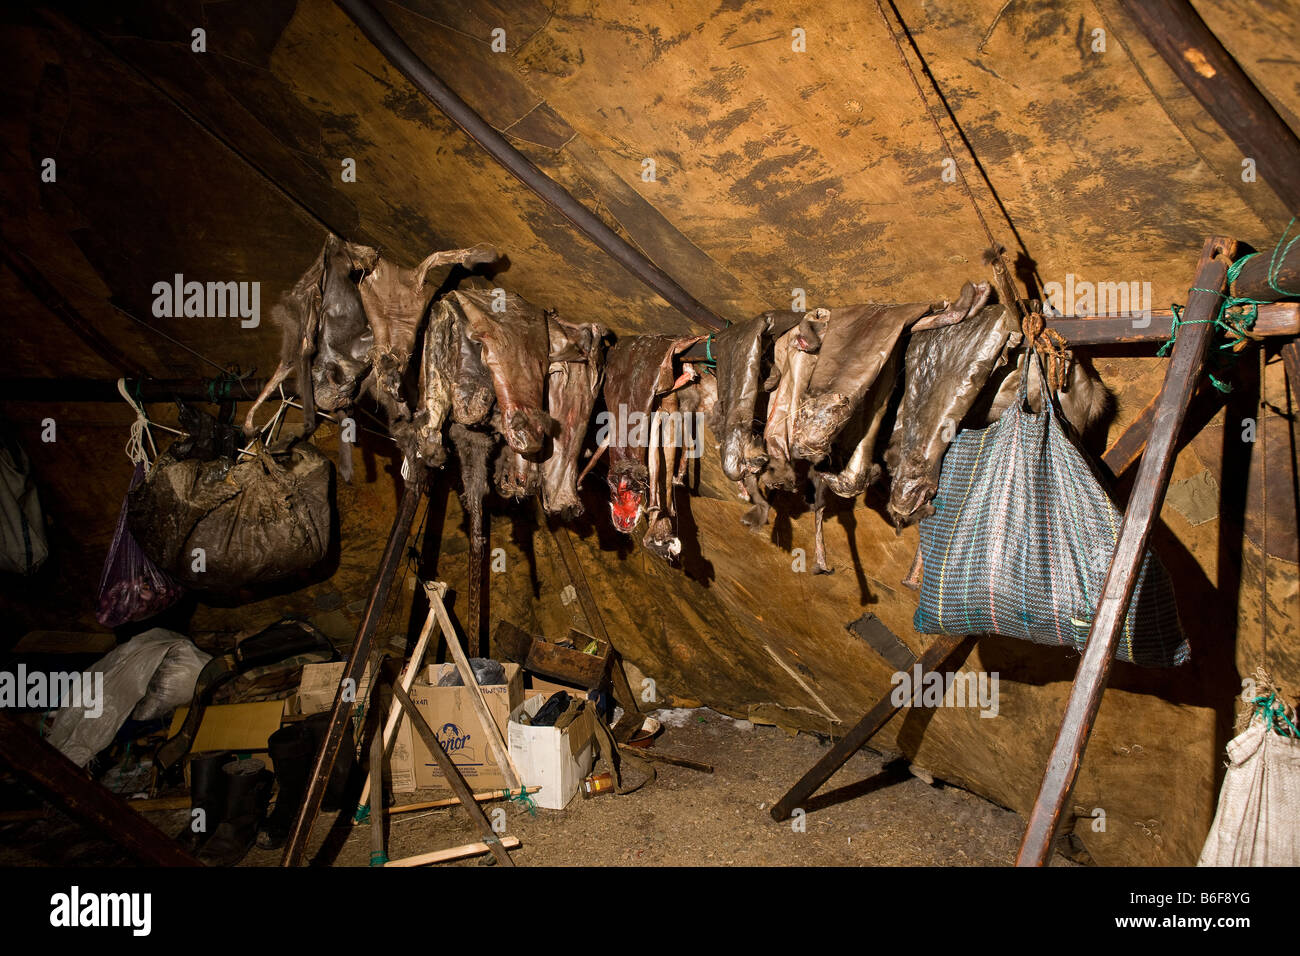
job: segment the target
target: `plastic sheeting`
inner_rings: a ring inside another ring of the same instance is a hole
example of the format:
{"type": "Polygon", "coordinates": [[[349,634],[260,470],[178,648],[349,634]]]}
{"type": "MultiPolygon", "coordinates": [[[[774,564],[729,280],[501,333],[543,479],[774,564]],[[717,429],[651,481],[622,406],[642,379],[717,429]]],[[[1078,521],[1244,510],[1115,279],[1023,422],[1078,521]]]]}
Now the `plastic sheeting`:
{"type": "Polygon", "coordinates": [[[48,735],[49,742],[79,766],[85,766],[96,754],[110,743],[127,719],[148,720],[160,717],[191,700],[198,675],[211,656],[200,650],[184,635],[156,627],[140,634],[107,654],[88,670],[88,674],[102,673],[103,687],[102,713],[90,718],[83,709],[63,709],[58,711],[48,735]]]}

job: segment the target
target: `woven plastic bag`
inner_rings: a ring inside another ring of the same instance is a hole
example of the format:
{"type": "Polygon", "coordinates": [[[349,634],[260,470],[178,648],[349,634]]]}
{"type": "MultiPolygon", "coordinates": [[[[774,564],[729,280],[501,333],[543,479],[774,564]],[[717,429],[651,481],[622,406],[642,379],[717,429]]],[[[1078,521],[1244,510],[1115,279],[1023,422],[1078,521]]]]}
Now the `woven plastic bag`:
{"type": "MultiPolygon", "coordinates": [[[[128,506],[124,499],[115,533],[101,574],[95,618],[105,627],[114,628],[128,622],[142,620],[159,613],[174,604],[183,594],[182,587],[152,562],[139,546],[128,527],[128,506]]],[[[144,479],[144,464],[137,463],[128,491],[135,489],[144,479]]]]}
{"type": "Polygon", "coordinates": [[[1294,724],[1277,716],[1286,712],[1273,701],[1259,701],[1247,729],[1227,744],[1229,763],[1223,782],[1217,811],[1199,861],[1199,866],[1300,866],[1300,741],[1294,734],[1294,724]]]}
{"type": "MultiPolygon", "coordinates": [[[[1090,462],[1069,437],[1039,373],[1043,412],[1034,415],[1026,406],[1028,361],[1039,361],[1032,349],[1027,358],[1018,398],[1000,419],[984,429],[960,431],[946,453],[934,502],[935,514],[919,522],[924,573],[920,601],[914,620],[916,631],[929,634],[992,634],[1083,650],[1117,540],[1122,516],[1098,480],[1090,462]]],[[[1176,666],[1188,659],[1188,647],[1180,626],[1169,575],[1153,553],[1145,554],[1114,657],[1145,666],[1176,666]]]]}

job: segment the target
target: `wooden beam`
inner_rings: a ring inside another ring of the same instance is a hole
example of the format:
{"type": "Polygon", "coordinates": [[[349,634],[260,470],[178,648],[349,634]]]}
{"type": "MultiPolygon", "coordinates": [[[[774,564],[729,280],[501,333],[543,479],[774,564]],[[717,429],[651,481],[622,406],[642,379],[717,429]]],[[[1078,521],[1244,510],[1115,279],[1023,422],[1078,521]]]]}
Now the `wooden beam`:
{"type": "Polygon", "coordinates": [[[1243,156],[1255,160],[1258,178],[1275,192],[1289,210],[1300,211],[1300,140],[1201,18],[1189,0],[1119,0],[1123,8],[1188,89],[1241,150],[1243,156]]]}
{"type": "Polygon", "coordinates": [[[537,167],[455,93],[408,45],[368,0],[336,0],[337,5],[355,22],[365,36],[410,83],[510,173],[558,211],[599,248],[635,277],[694,322],[719,330],[726,327],[726,322],[692,296],[670,276],[593,213],[562,186],[537,167]]]}
{"type": "MultiPolygon", "coordinates": [[[[484,842],[467,844],[457,847],[425,853],[387,862],[386,867],[413,867],[445,862],[483,854],[490,852],[493,848],[484,842]]],[[[521,844],[518,838],[508,836],[500,838],[499,845],[506,850],[517,849],[521,844]]]]}
{"type": "MultiPolygon", "coordinates": [[[[902,707],[893,701],[892,692],[883,696],[849,732],[832,746],[822,758],[793,785],[790,790],[769,810],[773,820],[784,821],[835,774],[902,707]]],[[[938,670],[954,655],[964,640],[965,636],[937,635],[918,662],[923,674],[938,670]]]]}
{"type": "Polygon", "coordinates": [[[301,861],[340,747],[350,726],[354,701],[344,699],[344,688],[359,688],[369,653],[371,639],[381,616],[398,569],[405,554],[405,545],[426,483],[426,468],[417,465],[410,479],[405,484],[370,596],[331,709],[329,729],[321,750],[317,755],[305,798],[292,828],[281,859],[281,866],[296,866],[301,861]]]}
{"type": "MultiPolygon", "coordinates": [[[[123,401],[115,379],[63,378],[0,378],[0,400],[44,402],[94,402],[115,403],[123,401]]],[[[127,377],[127,387],[130,394],[145,403],[169,402],[175,399],[203,402],[211,401],[210,380],[201,378],[157,379],[127,377]]],[[[253,400],[265,385],[265,378],[241,380],[229,396],[237,400],[253,400]]]]}
{"type": "MultiPolygon", "coordinates": [[[[1048,318],[1047,327],[1058,332],[1073,346],[1119,344],[1162,343],[1168,339],[1172,329],[1172,312],[1168,310],[1152,310],[1148,322],[1146,317],[1133,314],[1111,317],[1083,318],[1048,318]]],[[[1257,320],[1253,331],[1258,335],[1266,337],[1285,337],[1300,334],[1300,303],[1277,303],[1259,307],[1257,320]]]]}
{"type": "MultiPolygon", "coordinates": [[[[444,808],[460,805],[460,800],[456,798],[447,798],[438,800],[391,806],[384,811],[389,815],[444,808]]],[[[475,801],[480,803],[511,798],[518,795],[519,791],[512,792],[503,789],[499,790],[483,791],[472,794],[475,801]]],[[[531,786],[521,789],[528,794],[536,793],[541,790],[541,786],[531,786]]]]}
{"type": "Polygon", "coordinates": [[[1058,826],[1074,785],[1099,706],[1141,564],[1167,488],[1177,442],[1193,391],[1197,387],[1215,328],[1209,321],[1217,311],[1221,294],[1208,290],[1223,290],[1236,243],[1231,238],[1213,237],[1205,243],[1188,300],[1187,321],[1179,333],[1155,407],[1151,435],[1144,453],[1086,644],[1075,677],[1066,709],[1016,861],[1018,866],[1042,866],[1048,862],[1058,826]]]}
{"type": "Polygon", "coordinates": [[[1300,296],[1300,243],[1296,243],[1288,250],[1284,249],[1275,262],[1275,249],[1266,249],[1246,261],[1231,286],[1231,294],[1235,297],[1250,298],[1268,302],[1272,302],[1288,296],[1300,296]],[[1272,272],[1273,283],[1268,282],[1272,272]]]}
{"type": "MultiPolygon", "coordinates": [[[[1139,461],[1148,441],[1155,418],[1155,409],[1158,397],[1158,393],[1144,408],[1140,414],[1111,445],[1102,456],[1102,461],[1109,469],[1112,475],[1118,479],[1139,461]]],[[[1178,451],[1212,420],[1224,403],[1225,395],[1203,380],[1198,386],[1191,400],[1187,418],[1187,424],[1176,448],[1178,451]]]]}
{"type": "Polygon", "coordinates": [[[624,709],[624,715],[611,731],[617,743],[626,743],[639,731],[644,722],[635,694],[629,684],[616,644],[611,640],[571,540],[569,530],[562,525],[552,525],[538,508],[542,525],[549,530],[561,561],[562,570],[575,591],[584,615],[596,638],[606,643],[615,659],[611,668],[611,673],[614,695],[624,709]]]}
{"type": "MultiPolygon", "coordinates": [[[[1173,312],[1169,309],[1152,309],[1149,315],[1129,312],[1110,316],[1087,317],[1075,316],[1047,317],[1047,327],[1060,333],[1073,346],[1087,346],[1162,343],[1168,340],[1172,329],[1173,312]]],[[[1287,337],[1300,335],[1300,302],[1276,302],[1259,307],[1254,333],[1264,337],[1287,337]]],[[[680,357],[688,362],[706,359],[705,343],[700,343],[684,351],[680,357]]],[[[1242,271],[1242,277],[1260,270],[1267,271],[1267,253],[1263,265],[1257,265],[1259,259],[1251,260],[1242,271]]],[[[1264,299],[1277,296],[1272,293],[1253,297],[1264,299]]],[[[1300,242],[1294,250],[1300,258],[1300,242]]],[[[1290,289],[1293,285],[1280,283],[1283,288],[1290,289]]]]}
{"type": "Polygon", "coordinates": [[[180,847],[178,843],[145,820],[124,801],[88,777],[85,772],[9,712],[0,708],[0,759],[9,764],[13,771],[43,793],[49,800],[94,829],[144,863],[155,866],[200,866],[199,861],[180,847]]]}

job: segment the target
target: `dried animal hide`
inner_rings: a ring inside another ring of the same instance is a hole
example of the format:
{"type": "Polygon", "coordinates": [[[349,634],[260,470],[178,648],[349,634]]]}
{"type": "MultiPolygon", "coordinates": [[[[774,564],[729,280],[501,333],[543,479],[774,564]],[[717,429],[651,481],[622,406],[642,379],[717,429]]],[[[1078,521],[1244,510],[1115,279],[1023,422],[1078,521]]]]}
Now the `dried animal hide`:
{"type": "Polygon", "coordinates": [[[891,355],[905,327],[930,314],[933,309],[928,303],[911,303],[902,305],[861,305],[832,310],[820,351],[803,399],[798,407],[794,429],[792,450],[795,456],[816,464],[826,457],[835,438],[850,420],[891,355]]]}
{"type": "Polygon", "coordinates": [[[461,369],[461,347],[464,336],[462,316],[447,299],[442,299],[431,314],[425,332],[419,374],[420,394],[413,420],[415,459],[431,467],[441,467],[447,458],[442,434],[451,411],[453,390],[461,369]]]}
{"type": "Polygon", "coordinates": [[[542,505],[548,513],[562,515],[566,520],[579,516],[583,510],[577,488],[578,458],[584,443],[604,371],[606,328],[594,323],[574,326],[548,314],[548,329],[550,345],[550,364],[546,381],[547,413],[558,423],[558,433],[553,436],[551,452],[541,465],[542,505]]]}
{"type": "Polygon", "coordinates": [[[471,548],[482,547],[485,540],[483,530],[483,505],[488,489],[488,460],[496,440],[494,433],[451,423],[448,433],[460,461],[462,488],[460,497],[463,510],[469,515],[471,548]]]}
{"type": "Polygon", "coordinates": [[[357,282],[352,278],[354,272],[370,273],[378,263],[380,254],[373,248],[346,242],[331,234],[325,244],[320,320],[316,353],[312,361],[312,380],[316,405],[327,413],[350,409],[369,367],[368,355],[375,342],[366,317],[357,282]]]}
{"type": "Polygon", "coordinates": [[[249,409],[244,420],[244,433],[250,437],[256,432],[255,415],[260,407],[290,375],[295,375],[298,388],[304,400],[304,425],[309,432],[314,426],[314,400],[306,386],[310,379],[310,362],[314,351],[321,304],[321,289],[325,257],[322,251],[290,290],[282,295],[271,311],[272,320],[280,328],[282,336],[279,365],[249,409]]]}
{"type": "MultiPolygon", "coordinates": [[[[1114,398],[1091,365],[1067,351],[1068,368],[1063,385],[1056,393],[1057,402],[1063,415],[1079,436],[1085,436],[1113,410],[1114,398]]],[[[983,427],[999,419],[1017,395],[1025,357],[1021,350],[1014,367],[1009,363],[995,370],[986,389],[968,417],[968,427],[983,427]]],[[[1038,363],[1030,366],[1027,405],[1035,413],[1041,412],[1041,389],[1038,383],[1040,373],[1038,363]]]]}
{"type": "Polygon", "coordinates": [[[539,462],[521,454],[508,445],[503,443],[498,451],[495,468],[495,483],[498,494],[503,498],[523,499],[537,494],[542,487],[542,479],[539,462]]]}
{"type": "MultiPolygon", "coordinates": [[[[943,455],[959,428],[982,428],[1001,417],[1018,393],[1023,354],[1012,364],[1007,355],[1022,342],[1018,321],[1000,305],[989,305],[977,317],[957,327],[914,335],[906,351],[906,388],[885,458],[891,477],[890,516],[899,529],[934,513],[930,501],[937,489],[943,455]]],[[[1090,365],[1071,360],[1065,386],[1056,395],[1066,420],[1082,435],[1107,414],[1113,399],[1090,365]]],[[[1038,367],[1032,366],[1028,406],[1036,413],[1041,411],[1041,398],[1037,383],[1038,367]]]]}
{"type": "Polygon", "coordinates": [[[461,290],[450,294],[463,314],[468,340],[481,346],[482,361],[490,374],[501,419],[501,434],[511,448],[522,455],[534,455],[541,450],[547,436],[553,430],[553,422],[544,410],[546,377],[549,365],[550,343],[545,313],[516,294],[505,293],[502,312],[494,310],[493,304],[502,300],[489,290],[461,290]]]}
{"type": "Polygon", "coordinates": [[[759,474],[768,462],[767,453],[759,434],[758,400],[763,391],[765,355],[772,341],[772,329],[777,313],[767,312],[750,320],[727,327],[713,337],[712,351],[717,361],[716,369],[718,398],[715,414],[716,434],[720,441],[721,461],[724,474],[733,481],[744,481],[747,476],[759,474]]]}
{"type": "Polygon", "coordinates": [[[676,533],[677,512],[673,487],[683,484],[688,444],[692,455],[698,456],[702,451],[698,426],[713,411],[717,396],[716,379],[692,363],[683,363],[682,374],[674,382],[674,390],[662,396],[651,418],[647,466],[648,492],[646,504],[647,530],[641,542],[645,548],[673,564],[681,552],[681,543],[676,533]]]}
{"type": "Polygon", "coordinates": [[[796,477],[792,464],[793,427],[798,406],[807,388],[830,314],[828,310],[820,309],[806,315],[800,324],[777,338],[774,346],[773,369],[764,388],[770,392],[764,438],[768,460],[766,468],[761,476],[761,485],[767,489],[776,488],[794,490],[796,477]]]}
{"type": "Polygon", "coordinates": [[[798,405],[793,433],[792,455],[815,464],[827,455],[834,439],[852,417],[886,361],[892,355],[903,330],[924,331],[957,325],[980,309],[988,300],[991,290],[987,283],[965,283],[956,303],[887,305],[869,304],[832,310],[819,355],[802,401],[798,405]]]}
{"type": "MultiPolygon", "coordinates": [[[[255,432],[254,418],[258,409],[292,373],[303,403],[304,436],[312,434],[317,424],[317,407],[326,412],[342,412],[340,418],[347,417],[369,363],[368,354],[373,342],[353,273],[375,268],[379,254],[370,247],[351,243],[329,233],[321,253],[295,285],[272,309],[272,319],[282,330],[281,356],[279,366],[246,414],[243,431],[250,436],[255,432]]],[[[346,482],[351,480],[351,447],[341,432],[340,474],[346,482]]]]}
{"type": "Polygon", "coordinates": [[[1001,304],[987,305],[979,314],[958,325],[912,334],[905,353],[905,389],[885,457],[892,484],[888,512],[899,530],[934,512],[929,502],[937,488],[942,458],[958,427],[974,405],[994,368],[1006,361],[1007,350],[1020,342],[1019,324],[1001,304]]]}
{"type": "Polygon", "coordinates": [[[598,439],[608,447],[608,481],[611,492],[611,513],[614,527],[629,535],[638,524],[649,488],[648,449],[651,417],[657,398],[690,380],[690,373],[680,379],[674,369],[676,356],[704,338],[700,336],[675,337],[647,335],[621,338],[607,353],[603,397],[610,419],[602,428],[598,439]]]}
{"type": "Polygon", "coordinates": [[[370,353],[371,372],[365,383],[388,414],[390,432],[408,458],[415,458],[417,432],[410,424],[412,414],[402,390],[402,380],[413,351],[418,329],[431,299],[454,266],[467,266],[495,261],[500,256],[490,246],[477,246],[472,248],[435,252],[411,269],[381,258],[373,270],[360,281],[359,290],[374,341],[370,353]]]}
{"type": "MultiPolygon", "coordinates": [[[[831,471],[825,468],[812,468],[810,476],[815,488],[814,522],[815,536],[815,573],[832,573],[826,559],[823,525],[826,496],[832,494],[850,500],[865,491],[881,475],[882,470],[874,460],[879,435],[895,386],[900,363],[899,353],[896,349],[881,369],[850,425],[836,438],[836,446],[849,449],[847,460],[839,471],[831,471]]],[[[827,462],[833,461],[836,457],[834,449],[827,462]]]]}

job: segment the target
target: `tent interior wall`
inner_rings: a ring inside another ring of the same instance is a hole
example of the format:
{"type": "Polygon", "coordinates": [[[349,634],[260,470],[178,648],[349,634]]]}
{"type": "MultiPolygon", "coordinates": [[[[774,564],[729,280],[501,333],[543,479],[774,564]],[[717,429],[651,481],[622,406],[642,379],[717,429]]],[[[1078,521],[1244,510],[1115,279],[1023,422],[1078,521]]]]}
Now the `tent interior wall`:
{"type": "MultiPolygon", "coordinates": [[[[10,76],[1,155],[4,253],[35,268],[114,349],[96,351],[57,318],[8,263],[0,268],[10,378],[210,377],[226,366],[270,375],[280,343],[273,324],[153,317],[151,287],[173,276],[261,281],[264,309],[297,280],[329,230],[409,263],[434,250],[491,242],[510,257],[502,280],[528,300],[624,334],[703,332],[620,269],[417,93],[336,6],[325,0],[281,0],[258,4],[140,2],[5,9],[0,48],[10,76]],[[56,156],[58,181],[43,184],[34,169],[56,156]],[[207,30],[208,52],[191,52],[193,28],[207,30]],[[355,160],[356,182],[341,181],[343,160],[355,160]]],[[[734,321],[789,304],[796,288],[813,304],[936,299],[985,274],[983,233],[960,186],[943,180],[944,151],[871,4],[680,0],[672,5],[522,0],[467,5],[445,0],[388,0],[375,4],[418,54],[518,149],[715,312],[734,321]],[[807,31],[807,52],[791,50],[793,27],[807,31]],[[491,31],[504,26],[506,51],[492,50],[491,31]]],[[[958,152],[984,213],[1015,255],[1023,243],[1042,281],[1129,278],[1149,283],[1153,308],[1184,301],[1204,236],[1226,233],[1267,251],[1292,213],[1264,183],[1243,181],[1240,153],[1112,0],[1009,4],[996,0],[893,0],[971,147],[958,152]],[[1006,219],[968,159],[984,169],[1006,219]]],[[[1223,408],[1184,435],[1171,480],[1219,489],[1207,509],[1171,493],[1153,539],[1173,578],[1193,658],[1172,671],[1115,664],[1072,800],[1080,815],[1101,804],[1116,826],[1076,831],[1094,861],[1112,865],[1194,864],[1211,822],[1241,683],[1264,658],[1281,686],[1300,687],[1300,612],[1295,475],[1296,418],[1277,348],[1246,352],[1223,408]],[[1257,442],[1242,442],[1242,420],[1260,418],[1257,442]]],[[[618,650],[675,705],[702,705],[759,723],[836,736],[889,689],[893,668],[845,626],[869,611],[920,655],[926,641],[911,628],[916,595],[902,587],[918,542],[915,526],[896,536],[876,489],[828,514],[826,542],[837,572],[822,576],[792,571],[792,548],[812,548],[812,512],[781,516],[760,537],[741,532],[742,503],[713,454],[702,457],[697,492],[683,505],[683,567],[672,568],[610,528],[598,493],[572,538],[618,650]]],[[[0,582],[4,629],[94,627],[94,589],[131,471],[120,452],[134,414],[123,402],[36,401],[9,394],[1,407],[34,462],[56,555],[38,582],[0,582]],[[41,441],[47,418],[57,423],[57,442],[41,441]]],[[[1076,656],[1003,638],[981,638],[964,665],[1001,675],[1001,720],[982,720],[975,709],[914,710],[888,723],[878,740],[935,774],[1023,814],[1032,806],[1077,664],[1076,656]]],[[[330,614],[345,641],[357,625],[398,500],[400,456],[388,438],[361,431],[354,483],[337,483],[337,549],[307,587],[193,608],[192,629],[234,631],[271,623],[287,613],[330,614]]],[[[565,578],[533,506],[492,500],[490,546],[505,549],[504,571],[490,575],[490,615],[547,634],[581,622],[559,597],[565,578]]],[[[1286,0],[1197,0],[1194,6],[1292,129],[1300,129],[1300,60],[1300,24],[1286,0]]],[[[1117,402],[1101,452],[1158,392],[1166,361],[1147,348],[1105,345],[1088,353],[1117,402]]],[[[447,477],[435,477],[427,501],[425,558],[458,595],[468,587],[467,522],[447,477]]],[[[425,609],[408,574],[386,630],[417,630],[425,609]]],[[[334,457],[338,429],[325,422],[314,440],[334,457]]],[[[174,405],[148,404],[152,420],[175,425],[174,405]]]]}

